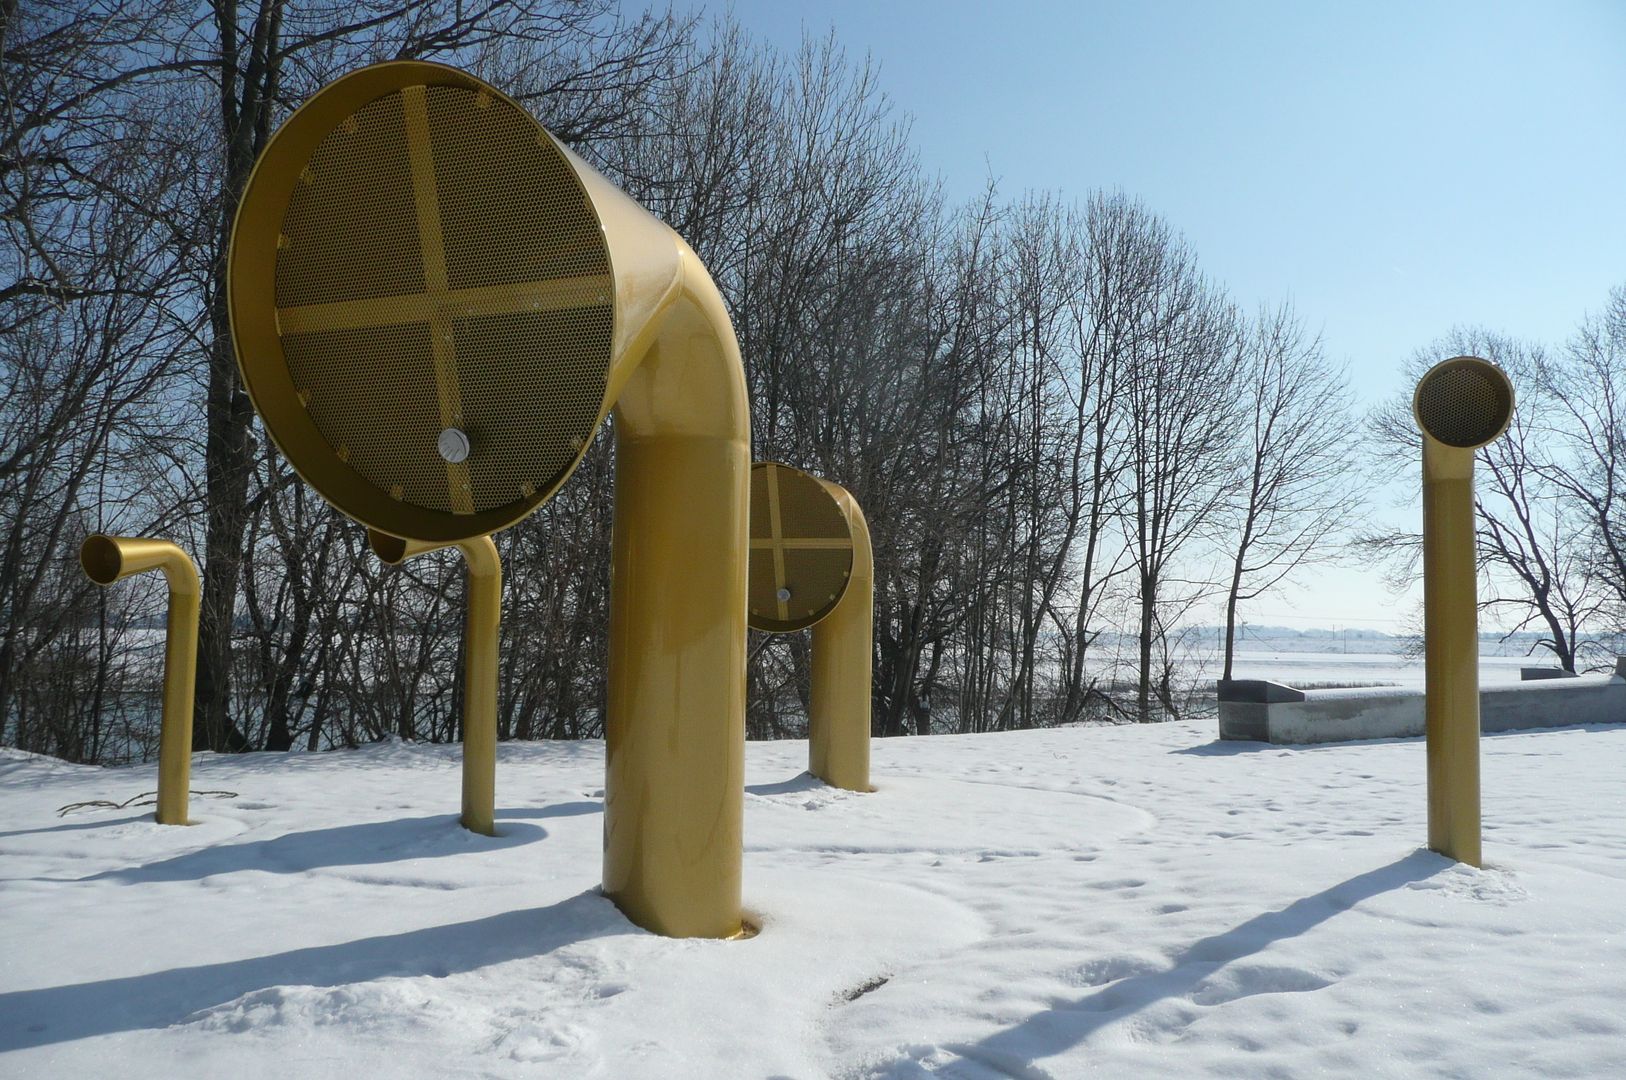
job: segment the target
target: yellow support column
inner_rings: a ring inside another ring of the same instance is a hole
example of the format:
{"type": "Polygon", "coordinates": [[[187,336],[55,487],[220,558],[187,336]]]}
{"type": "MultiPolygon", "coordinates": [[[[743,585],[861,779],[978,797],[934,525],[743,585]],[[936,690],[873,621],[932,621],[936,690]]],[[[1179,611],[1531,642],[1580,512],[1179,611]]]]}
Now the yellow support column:
{"type": "Polygon", "coordinates": [[[1414,398],[1414,416],[1423,435],[1423,486],[1426,719],[1428,787],[1428,848],[1474,867],[1482,865],[1476,551],[1473,464],[1475,451],[1501,435],[1511,418],[1514,392],[1504,373],[1486,360],[1459,356],[1436,365],[1419,382],[1414,398]]]}
{"type": "Polygon", "coordinates": [[[415,556],[452,545],[462,553],[467,569],[464,665],[462,805],[461,825],[473,832],[495,836],[494,799],[497,737],[497,659],[500,633],[501,561],[491,536],[481,536],[450,544],[406,541],[369,528],[368,535],[370,547],[383,562],[395,566],[415,556]]]}
{"type": "Polygon", "coordinates": [[[731,937],[742,930],[740,899],[742,849],[749,417],[737,344],[723,304],[697,258],[683,245],[682,290],[662,318],[656,340],[623,385],[616,404],[616,465],[607,711],[603,883],[605,893],[638,925],[668,936],[731,937]]]}
{"type": "Polygon", "coordinates": [[[828,481],[821,481],[840,507],[847,520],[853,543],[853,558],[848,586],[834,609],[812,627],[809,723],[809,772],[833,786],[861,792],[873,791],[870,781],[871,698],[873,641],[873,555],[866,520],[857,502],[845,488],[828,481]]]}
{"type": "Polygon", "coordinates": [[[187,825],[188,813],[196,654],[201,595],[200,579],[191,558],[174,543],[155,539],[116,537],[97,534],[86,539],[81,548],[80,561],[85,572],[97,585],[106,586],[131,575],[162,569],[170,592],[167,614],[163,702],[161,722],[156,821],[164,825],[187,825]]]}
{"type": "Polygon", "coordinates": [[[1460,451],[1424,438],[1424,586],[1429,849],[1474,866],[1481,865],[1477,624],[1477,591],[1471,451],[1460,451]]]}

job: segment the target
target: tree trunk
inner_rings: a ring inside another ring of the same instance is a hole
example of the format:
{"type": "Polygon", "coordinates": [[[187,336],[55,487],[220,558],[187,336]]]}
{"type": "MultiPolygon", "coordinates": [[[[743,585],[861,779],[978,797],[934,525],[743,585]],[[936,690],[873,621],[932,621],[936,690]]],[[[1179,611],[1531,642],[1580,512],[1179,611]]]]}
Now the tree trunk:
{"type": "Polygon", "coordinates": [[[1234,563],[1231,582],[1227,596],[1226,609],[1223,670],[1221,678],[1225,681],[1231,680],[1233,675],[1233,663],[1236,617],[1243,570],[1242,554],[1239,550],[1238,556],[1234,563]]]}
{"type": "Polygon", "coordinates": [[[1154,636],[1155,594],[1155,580],[1148,575],[1142,575],[1140,594],[1139,642],[1137,694],[1137,722],[1148,723],[1152,721],[1151,710],[1152,688],[1151,659],[1154,636]]]}
{"type": "Polygon", "coordinates": [[[205,458],[207,518],[196,693],[194,748],[230,753],[248,749],[249,743],[229,714],[233,625],[247,515],[246,511],[249,470],[248,434],[252,407],[240,386],[227,316],[222,264],[210,315],[215,339],[210,350],[205,458]]]}

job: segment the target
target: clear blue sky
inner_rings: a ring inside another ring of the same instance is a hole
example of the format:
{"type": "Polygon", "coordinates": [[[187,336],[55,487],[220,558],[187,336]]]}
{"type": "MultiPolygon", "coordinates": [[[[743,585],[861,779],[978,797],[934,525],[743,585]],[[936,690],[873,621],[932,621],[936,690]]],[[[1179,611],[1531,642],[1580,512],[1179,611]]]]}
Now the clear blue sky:
{"type": "MultiPolygon", "coordinates": [[[[785,48],[830,29],[855,58],[868,52],[881,67],[881,86],[913,122],[914,143],[952,195],[971,197],[991,173],[1009,196],[1040,188],[1081,196],[1096,188],[1120,188],[1144,201],[1189,237],[1206,267],[1245,306],[1290,297],[1336,359],[1347,363],[1364,404],[1401,390],[1400,362],[1453,324],[1483,324],[1507,333],[1557,342],[1626,278],[1626,0],[1524,3],[1005,2],[840,0],[819,4],[734,0],[734,15],[753,33],[785,48]]],[[[1394,618],[1395,604],[1366,576],[1336,573],[1319,582],[1325,596],[1264,606],[1313,613],[1295,623],[1374,625],[1394,618]]]]}

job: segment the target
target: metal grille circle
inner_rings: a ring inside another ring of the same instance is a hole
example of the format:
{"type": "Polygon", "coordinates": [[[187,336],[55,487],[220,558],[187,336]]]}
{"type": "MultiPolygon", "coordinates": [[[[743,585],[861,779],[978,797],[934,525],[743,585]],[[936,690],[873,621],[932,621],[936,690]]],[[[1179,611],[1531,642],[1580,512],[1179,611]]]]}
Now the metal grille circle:
{"type": "Polygon", "coordinates": [[[450,86],[409,86],[373,100],[327,133],[302,171],[282,220],[275,269],[277,330],[295,391],[330,450],[381,492],[424,510],[455,514],[484,512],[552,490],[590,438],[603,403],[615,316],[609,260],[599,223],[571,166],[535,120],[512,104],[487,92],[450,86]],[[450,463],[436,449],[447,427],[468,435],[467,460],[450,463]]]}
{"type": "Polygon", "coordinates": [[[827,616],[840,600],[849,583],[853,559],[853,538],[845,515],[829,491],[815,477],[783,464],[759,462],[751,467],[750,546],[748,577],[748,623],[754,629],[772,632],[788,632],[805,628],[827,616]]]}
{"type": "Polygon", "coordinates": [[[1417,418],[1424,431],[1440,442],[1457,448],[1473,448],[1492,441],[1503,429],[1511,416],[1512,402],[1511,386],[1501,371],[1486,361],[1470,357],[1462,357],[1438,364],[1425,375],[1416,392],[1415,405],[1417,418]]]}

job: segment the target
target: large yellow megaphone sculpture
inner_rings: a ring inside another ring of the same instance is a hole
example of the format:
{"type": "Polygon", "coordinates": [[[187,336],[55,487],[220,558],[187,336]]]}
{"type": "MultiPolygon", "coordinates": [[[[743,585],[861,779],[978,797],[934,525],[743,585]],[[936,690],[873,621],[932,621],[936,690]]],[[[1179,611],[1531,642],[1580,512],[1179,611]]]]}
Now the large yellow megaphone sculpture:
{"type": "Polygon", "coordinates": [[[873,630],[873,555],[866,520],[855,498],[843,487],[783,464],[758,461],[751,469],[750,542],[747,621],[753,630],[784,634],[812,627],[809,715],[809,772],[830,785],[855,791],[870,792],[870,745],[873,630]]]}
{"type": "Polygon", "coordinates": [[[1460,356],[1436,364],[1420,380],[1413,397],[1414,418],[1422,434],[1426,714],[1429,849],[1470,865],[1481,866],[1480,739],[1475,521],[1473,470],[1475,451],[1500,436],[1512,418],[1514,390],[1503,370],[1478,357],[1460,356]]]}
{"type": "Polygon", "coordinates": [[[562,146],[511,99],[465,72],[401,60],[363,68],[321,89],[270,140],[242,196],[229,255],[229,301],[239,366],[266,428],[301,476],[344,513],[415,550],[484,536],[519,521],[550,497],[578,463],[599,423],[615,409],[616,465],[603,888],[634,921],[663,935],[724,937],[740,932],[748,416],[743,371],[729,317],[706,270],[681,238],[562,146]]]}

